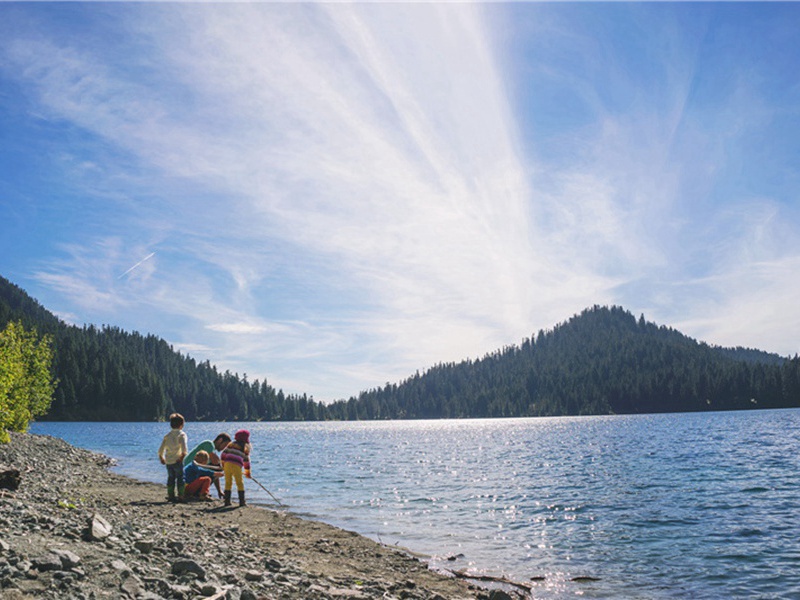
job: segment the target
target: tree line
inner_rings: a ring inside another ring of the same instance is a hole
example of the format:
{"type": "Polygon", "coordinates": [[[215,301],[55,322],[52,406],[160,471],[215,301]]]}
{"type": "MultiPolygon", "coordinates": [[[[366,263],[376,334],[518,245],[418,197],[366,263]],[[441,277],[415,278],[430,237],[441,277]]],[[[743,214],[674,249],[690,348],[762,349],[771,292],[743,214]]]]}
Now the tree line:
{"type": "Polygon", "coordinates": [[[73,326],[63,323],[17,286],[0,277],[0,327],[15,320],[53,340],[53,375],[58,381],[50,411],[43,418],[54,420],[161,420],[175,410],[191,420],[281,420],[286,421],[469,418],[617,414],[793,407],[800,406],[800,360],[743,348],[721,348],[698,342],[671,328],[656,325],[621,308],[595,306],[554,327],[478,359],[436,365],[399,383],[390,383],[326,405],[306,395],[287,395],[264,380],[249,382],[246,375],[218,371],[209,361],[199,362],[179,352],[157,336],[126,332],[115,327],[73,326]]]}
{"type": "Polygon", "coordinates": [[[221,372],[208,361],[200,362],[175,350],[164,340],[155,336],[126,332],[114,326],[97,327],[90,325],[79,327],[66,324],[44,308],[24,291],[4,278],[0,278],[0,327],[9,322],[18,321],[26,328],[52,340],[53,356],[53,375],[58,381],[50,408],[41,420],[116,421],[143,421],[162,420],[172,412],[179,412],[190,420],[318,420],[327,416],[324,405],[305,395],[287,395],[271,386],[266,380],[249,382],[247,377],[229,371],[221,372]]]}
{"type": "Polygon", "coordinates": [[[387,384],[327,407],[332,419],[391,419],[511,417],[618,414],[800,407],[800,358],[790,359],[752,349],[715,347],[700,343],[671,328],[650,323],[621,308],[595,306],[546,332],[542,330],[520,344],[506,347],[480,359],[436,365],[423,374],[418,373],[398,384],[387,384]]]}

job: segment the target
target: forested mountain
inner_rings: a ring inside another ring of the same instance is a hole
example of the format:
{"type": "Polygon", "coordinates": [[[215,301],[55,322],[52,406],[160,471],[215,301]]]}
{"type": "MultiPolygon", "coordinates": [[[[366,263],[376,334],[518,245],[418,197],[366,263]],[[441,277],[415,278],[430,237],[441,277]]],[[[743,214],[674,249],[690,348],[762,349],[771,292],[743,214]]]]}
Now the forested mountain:
{"type": "Polygon", "coordinates": [[[389,384],[327,407],[332,418],[347,419],[496,417],[607,414],[745,409],[800,406],[800,361],[749,349],[723,349],[699,343],[674,330],[638,319],[621,308],[594,307],[547,332],[542,331],[519,346],[510,346],[475,361],[441,364],[398,385],[389,384]]]}
{"type": "Polygon", "coordinates": [[[163,420],[173,411],[181,412],[188,420],[315,420],[325,416],[324,406],[304,396],[287,396],[264,381],[249,383],[246,378],[229,372],[221,373],[207,361],[202,363],[173,350],[162,338],[126,332],[114,327],[76,327],[65,324],[17,286],[0,276],[0,330],[8,321],[21,321],[25,327],[53,337],[55,375],[59,380],[50,412],[41,420],[99,420],[118,421],[163,420]]]}
{"type": "Polygon", "coordinates": [[[16,286],[0,277],[0,329],[10,320],[20,320],[26,328],[53,335],[58,386],[48,420],[160,420],[175,409],[191,420],[327,420],[541,416],[754,409],[800,406],[800,357],[786,358],[752,349],[714,347],[698,342],[673,329],[637,319],[622,308],[596,306],[547,331],[478,359],[437,365],[398,384],[390,384],[326,406],[305,396],[287,396],[264,381],[249,382],[236,374],[218,372],[208,361],[201,363],[172,349],[163,339],[108,327],[73,327],[62,322],[16,286]]]}

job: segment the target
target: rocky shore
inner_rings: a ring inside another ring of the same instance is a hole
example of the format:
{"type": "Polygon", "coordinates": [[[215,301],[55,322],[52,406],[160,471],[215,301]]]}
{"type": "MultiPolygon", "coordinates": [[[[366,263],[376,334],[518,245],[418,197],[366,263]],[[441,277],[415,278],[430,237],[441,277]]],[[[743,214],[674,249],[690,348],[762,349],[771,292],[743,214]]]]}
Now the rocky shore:
{"type": "Polygon", "coordinates": [[[337,528],[260,507],[223,507],[220,501],[173,504],[166,502],[164,486],[136,481],[108,471],[111,461],[107,457],[70,446],[61,439],[13,432],[10,444],[0,445],[0,466],[17,468],[22,478],[17,490],[0,490],[0,596],[4,599],[43,598],[83,600],[105,598],[248,600],[261,599],[399,599],[439,600],[462,599],[502,600],[520,597],[513,591],[489,590],[430,570],[425,563],[399,550],[337,528]]]}

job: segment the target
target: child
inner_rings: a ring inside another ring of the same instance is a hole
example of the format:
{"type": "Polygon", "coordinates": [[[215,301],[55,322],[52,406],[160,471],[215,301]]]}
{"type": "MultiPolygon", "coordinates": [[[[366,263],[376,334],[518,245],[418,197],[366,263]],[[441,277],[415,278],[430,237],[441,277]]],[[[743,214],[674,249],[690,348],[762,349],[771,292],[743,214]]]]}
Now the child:
{"type": "Polygon", "coordinates": [[[160,462],[166,465],[168,476],[167,486],[168,502],[184,501],[185,486],[184,482],[183,459],[188,452],[187,447],[187,434],[182,431],[185,421],[184,417],[177,413],[172,413],[169,418],[171,430],[163,439],[158,451],[160,462]],[[177,483],[178,497],[177,499],[174,490],[177,483]]]}
{"type": "Polygon", "coordinates": [[[185,484],[186,482],[185,493],[187,498],[196,497],[206,500],[212,500],[209,491],[212,481],[221,476],[221,472],[208,468],[209,454],[205,451],[199,451],[195,456],[194,461],[184,468],[185,484]]]}
{"type": "Polygon", "coordinates": [[[221,453],[221,458],[225,479],[224,506],[231,506],[232,480],[235,479],[239,498],[239,506],[245,506],[245,493],[242,475],[243,468],[246,477],[250,478],[250,455],[251,447],[249,441],[250,435],[248,430],[238,430],[234,436],[234,441],[230,442],[221,453]]]}

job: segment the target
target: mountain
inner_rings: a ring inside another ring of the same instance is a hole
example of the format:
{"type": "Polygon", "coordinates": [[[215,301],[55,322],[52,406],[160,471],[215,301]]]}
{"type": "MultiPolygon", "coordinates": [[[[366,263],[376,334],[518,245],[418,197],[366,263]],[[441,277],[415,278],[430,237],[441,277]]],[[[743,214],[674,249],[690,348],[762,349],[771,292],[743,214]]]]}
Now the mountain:
{"type": "Polygon", "coordinates": [[[670,328],[649,323],[618,307],[594,307],[547,331],[541,331],[518,346],[510,346],[474,361],[440,364],[397,385],[390,384],[328,406],[331,417],[340,419],[501,417],[617,414],[789,407],[800,406],[800,361],[751,349],[714,347],[698,342],[670,328]]]}
{"type": "Polygon", "coordinates": [[[594,306],[547,331],[540,331],[518,345],[508,346],[477,360],[439,364],[398,384],[389,384],[325,406],[306,396],[287,396],[264,381],[250,381],[229,372],[221,373],[207,361],[199,363],[175,350],[161,338],[122,331],[114,327],[74,327],[61,321],[20,288],[0,276],[0,329],[10,320],[20,320],[26,328],[53,335],[55,354],[54,369],[59,382],[47,420],[160,420],[176,410],[191,420],[319,420],[458,418],[616,414],[794,407],[800,406],[800,357],[786,358],[752,349],[715,347],[698,342],[669,327],[659,326],[618,307],[594,306]]]}
{"type": "Polygon", "coordinates": [[[305,396],[287,396],[264,381],[248,382],[246,378],[229,372],[221,373],[207,361],[200,363],[176,351],[164,340],[151,335],[125,332],[115,327],[74,327],[63,322],[18,287],[0,276],[0,330],[10,321],[21,321],[26,329],[34,329],[40,334],[52,334],[55,358],[53,368],[59,381],[50,410],[43,420],[132,421],[164,420],[171,412],[179,411],[189,420],[315,420],[325,415],[324,406],[305,396]]]}

